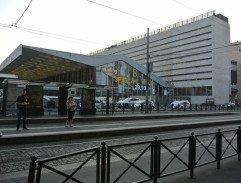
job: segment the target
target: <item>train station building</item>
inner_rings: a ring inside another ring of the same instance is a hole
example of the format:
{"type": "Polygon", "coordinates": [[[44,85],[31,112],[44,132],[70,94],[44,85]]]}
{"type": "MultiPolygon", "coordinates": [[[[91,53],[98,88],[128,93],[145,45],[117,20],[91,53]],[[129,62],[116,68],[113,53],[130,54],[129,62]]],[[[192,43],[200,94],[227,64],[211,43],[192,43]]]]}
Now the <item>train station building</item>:
{"type": "Polygon", "coordinates": [[[171,99],[169,94],[173,87],[173,85],[164,81],[152,73],[150,73],[147,81],[147,72],[146,68],[126,56],[116,55],[97,55],[89,56],[66,52],[28,46],[23,45],[19,45],[0,66],[0,72],[6,74],[11,74],[17,77],[2,77],[2,83],[0,87],[3,92],[3,96],[1,102],[1,111],[3,115],[13,115],[17,112],[15,103],[17,96],[21,94],[22,89],[26,88],[31,102],[28,108],[28,112],[32,115],[43,115],[47,113],[46,108],[56,109],[56,114],[62,115],[66,113],[66,100],[69,95],[74,96],[80,108],[81,114],[95,114],[98,102],[96,100],[101,98],[105,100],[107,105],[118,100],[129,97],[136,97],[144,99],[148,90],[148,99],[160,104],[169,103],[171,99]],[[54,101],[51,106],[50,101],[54,101]]]}

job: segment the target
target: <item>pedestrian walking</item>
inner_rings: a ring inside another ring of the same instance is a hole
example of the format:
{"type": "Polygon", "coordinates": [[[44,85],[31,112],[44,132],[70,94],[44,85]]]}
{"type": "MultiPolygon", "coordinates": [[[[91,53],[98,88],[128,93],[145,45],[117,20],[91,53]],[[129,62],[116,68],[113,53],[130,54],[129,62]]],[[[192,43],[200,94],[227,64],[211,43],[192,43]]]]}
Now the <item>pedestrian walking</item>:
{"type": "Polygon", "coordinates": [[[26,107],[29,103],[29,100],[27,96],[26,95],[26,90],[24,89],[23,88],[22,93],[20,96],[19,95],[16,101],[16,103],[18,111],[17,113],[18,117],[17,124],[17,128],[16,130],[18,131],[20,127],[21,116],[23,119],[23,128],[24,130],[28,130],[28,128],[26,126],[26,107]]]}
{"type": "Polygon", "coordinates": [[[66,102],[67,109],[68,113],[68,119],[66,121],[66,127],[73,127],[72,125],[75,112],[75,111],[77,107],[77,105],[75,101],[74,100],[73,96],[69,96],[67,101],[66,102]]]}

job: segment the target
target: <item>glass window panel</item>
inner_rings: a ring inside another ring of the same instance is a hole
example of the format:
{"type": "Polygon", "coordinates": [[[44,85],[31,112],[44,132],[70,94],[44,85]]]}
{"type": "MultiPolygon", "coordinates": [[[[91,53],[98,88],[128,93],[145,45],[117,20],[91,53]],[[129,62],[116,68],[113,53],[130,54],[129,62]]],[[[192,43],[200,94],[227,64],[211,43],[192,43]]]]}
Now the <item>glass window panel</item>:
{"type": "Polygon", "coordinates": [[[187,96],[192,96],[192,89],[190,88],[186,88],[187,94],[187,96]]]}
{"type": "Polygon", "coordinates": [[[204,86],[202,88],[202,96],[206,96],[207,94],[207,88],[208,87],[204,86]]]}
{"type": "Polygon", "coordinates": [[[183,92],[182,96],[187,96],[187,89],[185,88],[183,88],[183,92]]]}
{"type": "Polygon", "coordinates": [[[212,96],[212,86],[208,86],[207,88],[208,96],[212,96]]]}

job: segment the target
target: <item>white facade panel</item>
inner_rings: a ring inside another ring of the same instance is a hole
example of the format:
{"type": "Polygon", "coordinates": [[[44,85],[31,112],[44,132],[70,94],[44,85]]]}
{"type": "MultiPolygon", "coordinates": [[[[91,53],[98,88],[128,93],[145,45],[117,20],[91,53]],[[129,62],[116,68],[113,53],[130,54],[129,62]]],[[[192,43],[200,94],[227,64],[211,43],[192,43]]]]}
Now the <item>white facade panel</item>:
{"type": "MultiPolygon", "coordinates": [[[[173,26],[169,26],[150,33],[149,52],[150,58],[150,62],[153,62],[153,73],[165,80],[174,84],[176,88],[211,87],[212,89],[212,96],[208,97],[214,97],[216,104],[221,104],[229,101],[230,64],[230,50],[229,46],[230,42],[230,28],[226,18],[221,15],[217,15],[210,16],[213,13],[209,13],[209,17],[203,16],[199,16],[189,20],[178,23],[173,26]]],[[[124,55],[131,58],[144,66],[146,65],[146,35],[135,38],[123,42],[108,50],[96,54],[113,54],[124,55]]],[[[207,96],[197,96],[184,96],[187,97],[191,97],[193,103],[198,103],[207,96]]]]}

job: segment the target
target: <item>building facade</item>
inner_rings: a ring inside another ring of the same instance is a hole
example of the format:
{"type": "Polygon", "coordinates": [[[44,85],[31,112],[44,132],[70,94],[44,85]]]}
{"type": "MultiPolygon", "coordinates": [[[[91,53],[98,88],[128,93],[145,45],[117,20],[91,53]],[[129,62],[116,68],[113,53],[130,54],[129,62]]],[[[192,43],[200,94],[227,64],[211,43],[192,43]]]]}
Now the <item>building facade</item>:
{"type": "Polygon", "coordinates": [[[231,91],[230,96],[230,100],[235,103],[240,105],[241,103],[241,79],[240,81],[241,75],[241,42],[234,42],[236,43],[231,43],[231,74],[230,91],[231,91]]]}
{"type": "MultiPolygon", "coordinates": [[[[188,99],[191,103],[196,104],[204,103],[207,98],[214,98],[216,104],[221,104],[229,101],[229,87],[231,79],[230,74],[230,27],[227,18],[220,14],[215,15],[215,12],[210,12],[154,31],[149,34],[149,49],[150,61],[153,65],[153,73],[165,81],[174,85],[173,99],[188,99]]],[[[146,48],[147,43],[146,34],[122,42],[89,54],[92,55],[124,55],[136,61],[141,65],[146,66],[146,48]]]]}

